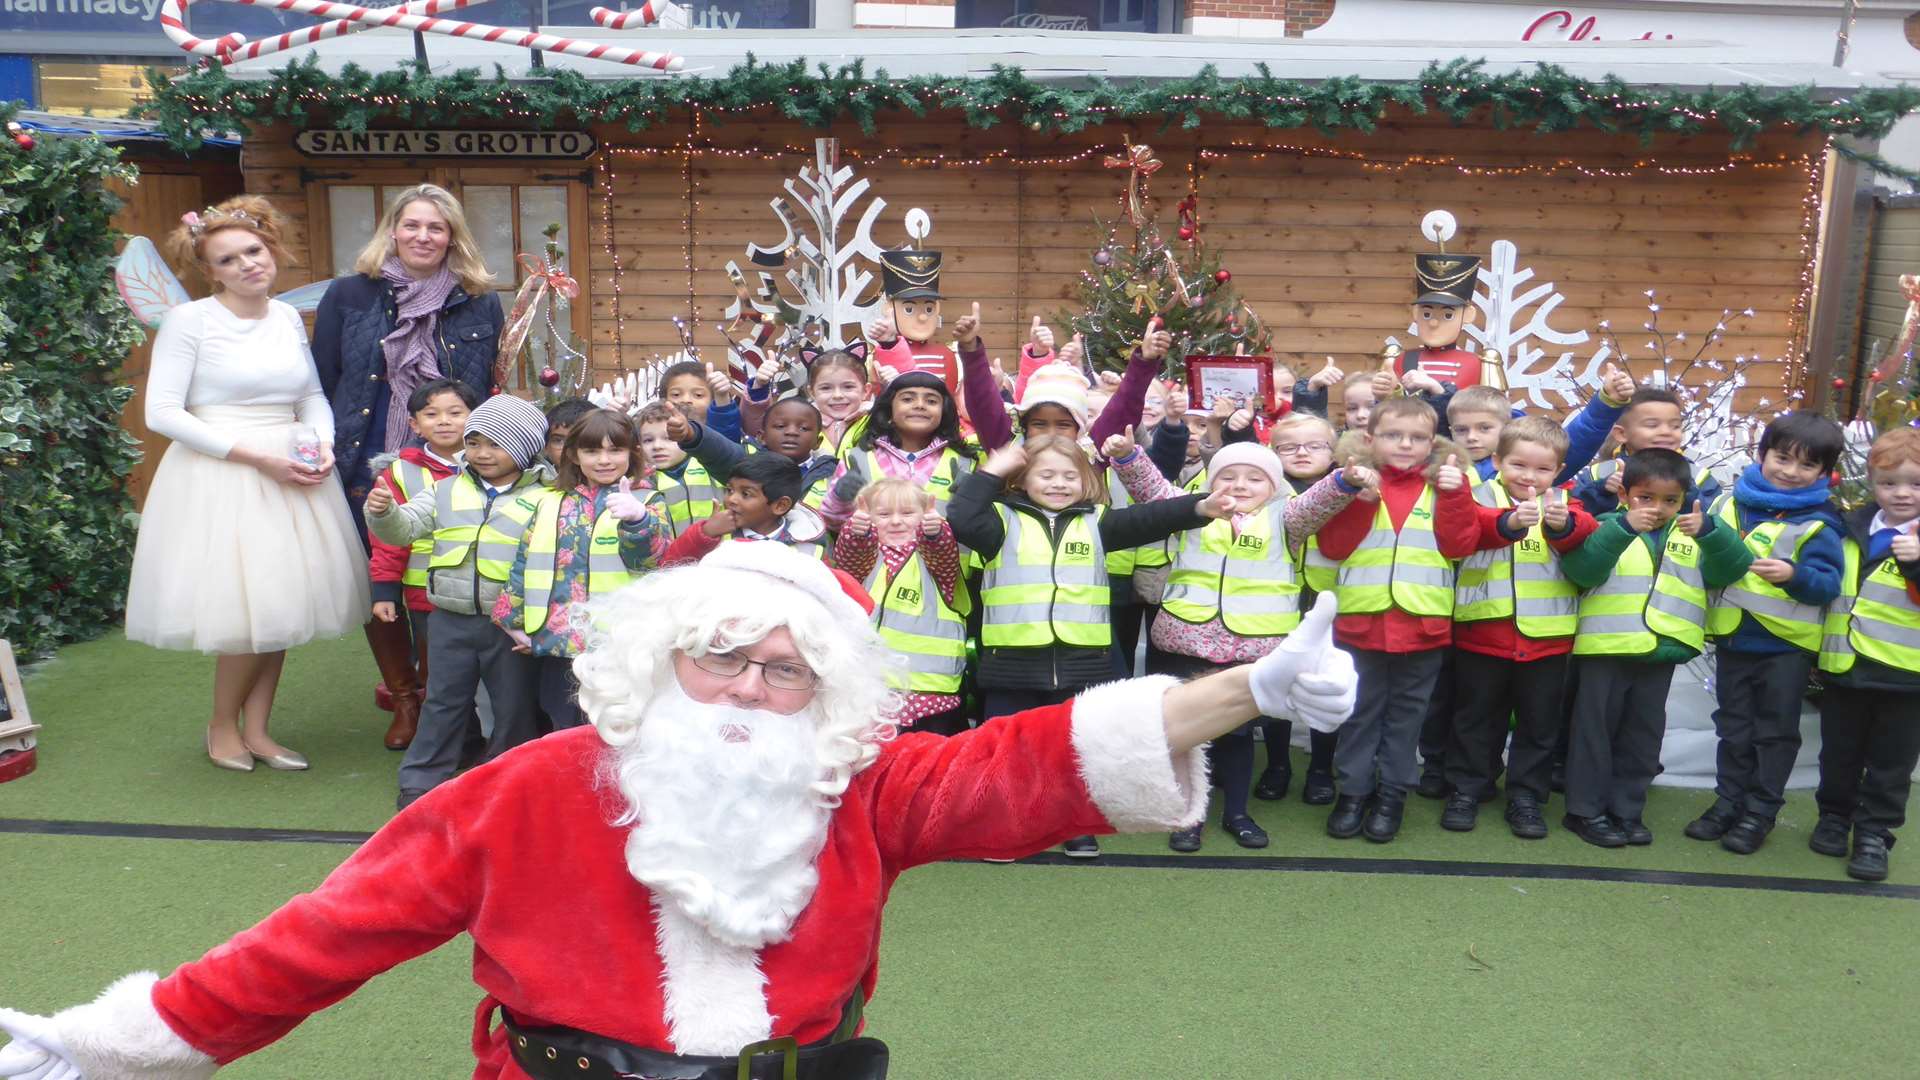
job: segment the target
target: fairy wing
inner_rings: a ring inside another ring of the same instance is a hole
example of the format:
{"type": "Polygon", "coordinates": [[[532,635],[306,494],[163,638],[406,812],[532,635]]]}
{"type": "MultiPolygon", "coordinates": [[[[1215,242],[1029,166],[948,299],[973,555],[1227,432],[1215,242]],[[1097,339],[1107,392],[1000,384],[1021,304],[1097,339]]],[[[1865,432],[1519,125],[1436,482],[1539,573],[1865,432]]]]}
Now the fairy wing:
{"type": "Polygon", "coordinates": [[[314,311],[329,287],[332,283],[331,279],[323,279],[281,294],[275,298],[304,313],[314,311]]]}
{"type": "Polygon", "coordinates": [[[139,320],[148,327],[157,329],[167,311],[189,302],[190,298],[184,288],[162,259],[152,241],[143,235],[130,238],[116,263],[115,280],[120,295],[139,320]]]}

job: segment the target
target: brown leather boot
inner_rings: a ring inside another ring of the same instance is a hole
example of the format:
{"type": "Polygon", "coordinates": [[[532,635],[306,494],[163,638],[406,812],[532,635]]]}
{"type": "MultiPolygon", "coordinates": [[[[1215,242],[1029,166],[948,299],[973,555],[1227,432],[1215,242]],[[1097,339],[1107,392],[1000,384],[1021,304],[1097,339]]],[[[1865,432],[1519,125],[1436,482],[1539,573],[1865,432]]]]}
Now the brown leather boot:
{"type": "Polygon", "coordinates": [[[383,740],[389,750],[404,750],[412,742],[418,723],[420,692],[413,665],[410,628],[404,609],[399,619],[391,624],[375,619],[365,624],[365,632],[383,682],[392,694],[393,718],[383,740]]]}

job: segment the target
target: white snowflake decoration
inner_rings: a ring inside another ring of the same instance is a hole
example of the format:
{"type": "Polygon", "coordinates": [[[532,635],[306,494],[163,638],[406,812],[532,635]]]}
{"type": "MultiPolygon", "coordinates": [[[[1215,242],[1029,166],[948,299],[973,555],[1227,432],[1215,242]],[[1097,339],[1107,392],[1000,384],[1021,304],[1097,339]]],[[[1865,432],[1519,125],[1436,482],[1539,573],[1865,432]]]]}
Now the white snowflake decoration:
{"type": "Polygon", "coordinates": [[[1552,346],[1579,346],[1589,341],[1588,331],[1561,332],[1550,325],[1551,315],[1564,299],[1549,281],[1521,290],[1534,277],[1531,268],[1519,268],[1515,244],[1502,239],[1492,244],[1489,258],[1478,271],[1478,281],[1485,291],[1476,291],[1473,299],[1483,316],[1464,330],[1483,349],[1493,349],[1502,359],[1509,390],[1525,393],[1532,406],[1543,408],[1572,407],[1584,400],[1583,390],[1597,390],[1601,382],[1600,371],[1612,353],[1605,342],[1578,368],[1574,350],[1563,350],[1556,361],[1546,362],[1546,351],[1532,344],[1536,340],[1552,346]],[[1522,311],[1535,304],[1530,315],[1521,321],[1522,311]]]}

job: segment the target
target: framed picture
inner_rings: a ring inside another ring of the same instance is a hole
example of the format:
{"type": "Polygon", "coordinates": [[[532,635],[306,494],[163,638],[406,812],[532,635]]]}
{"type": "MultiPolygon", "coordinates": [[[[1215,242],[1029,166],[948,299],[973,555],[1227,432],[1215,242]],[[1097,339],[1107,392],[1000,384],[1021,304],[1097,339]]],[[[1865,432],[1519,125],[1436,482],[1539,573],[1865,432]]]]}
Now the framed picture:
{"type": "Polygon", "coordinates": [[[1225,396],[1234,401],[1236,408],[1252,405],[1261,412],[1270,414],[1275,409],[1271,357],[1196,355],[1185,358],[1189,404],[1189,408],[1198,411],[1211,411],[1218,397],[1225,396]]]}

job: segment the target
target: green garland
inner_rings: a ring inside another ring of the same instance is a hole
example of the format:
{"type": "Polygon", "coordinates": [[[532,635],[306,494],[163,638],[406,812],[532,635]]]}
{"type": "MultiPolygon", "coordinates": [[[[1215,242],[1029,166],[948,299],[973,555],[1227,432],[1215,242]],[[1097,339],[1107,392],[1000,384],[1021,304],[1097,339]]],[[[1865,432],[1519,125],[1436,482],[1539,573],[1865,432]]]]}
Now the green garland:
{"type": "MultiPolygon", "coordinates": [[[[136,171],[100,140],[40,137],[31,150],[0,141],[0,505],[7,518],[0,526],[0,633],[23,659],[46,654],[59,644],[94,636],[115,623],[124,605],[136,519],[124,483],[139,454],[137,443],[120,428],[118,416],[134,391],[116,382],[117,371],[142,331],[117,293],[113,277],[117,234],[110,221],[121,201],[104,187],[108,178],[132,182],[136,171]]],[[[13,107],[0,102],[0,124],[12,115],[13,107]]]]}
{"type": "Polygon", "coordinates": [[[1920,88],[1863,89],[1838,99],[1810,87],[1778,89],[1742,85],[1723,90],[1685,91],[1632,87],[1615,77],[1590,82],[1546,63],[1524,73],[1488,74],[1482,61],[1462,59],[1431,65],[1412,82],[1370,82],[1352,76],[1315,82],[1275,78],[1263,64],[1257,77],[1223,78],[1210,66],[1191,77],[1125,84],[1096,79],[1070,83],[1038,82],[1014,67],[996,66],[989,76],[889,79],[883,69],[870,78],[860,62],[840,67],[760,64],[752,57],[725,75],[595,81],[564,69],[537,80],[511,79],[498,67],[491,78],[473,69],[435,77],[402,67],[376,74],[348,64],[337,78],[320,69],[312,56],[263,80],[233,80],[217,65],[172,81],[150,70],[155,99],[137,109],[182,149],[197,147],[202,132],[324,117],[328,125],[359,131],[379,122],[432,126],[460,125],[479,119],[534,121],[543,127],[619,122],[633,132],[662,123],[688,107],[722,111],[764,106],[815,129],[848,119],[872,135],[887,112],[961,111],[970,125],[983,128],[1014,119],[1042,133],[1074,132],[1106,122],[1158,119],[1164,127],[1196,128],[1206,119],[1253,121],[1275,129],[1370,130],[1394,107],[1441,114],[1459,124],[1487,109],[1495,127],[1548,133],[1585,128],[1638,134],[1645,142],[1658,135],[1726,131],[1740,150],[1765,130],[1779,128],[1877,139],[1920,103],[1920,88]]]}

